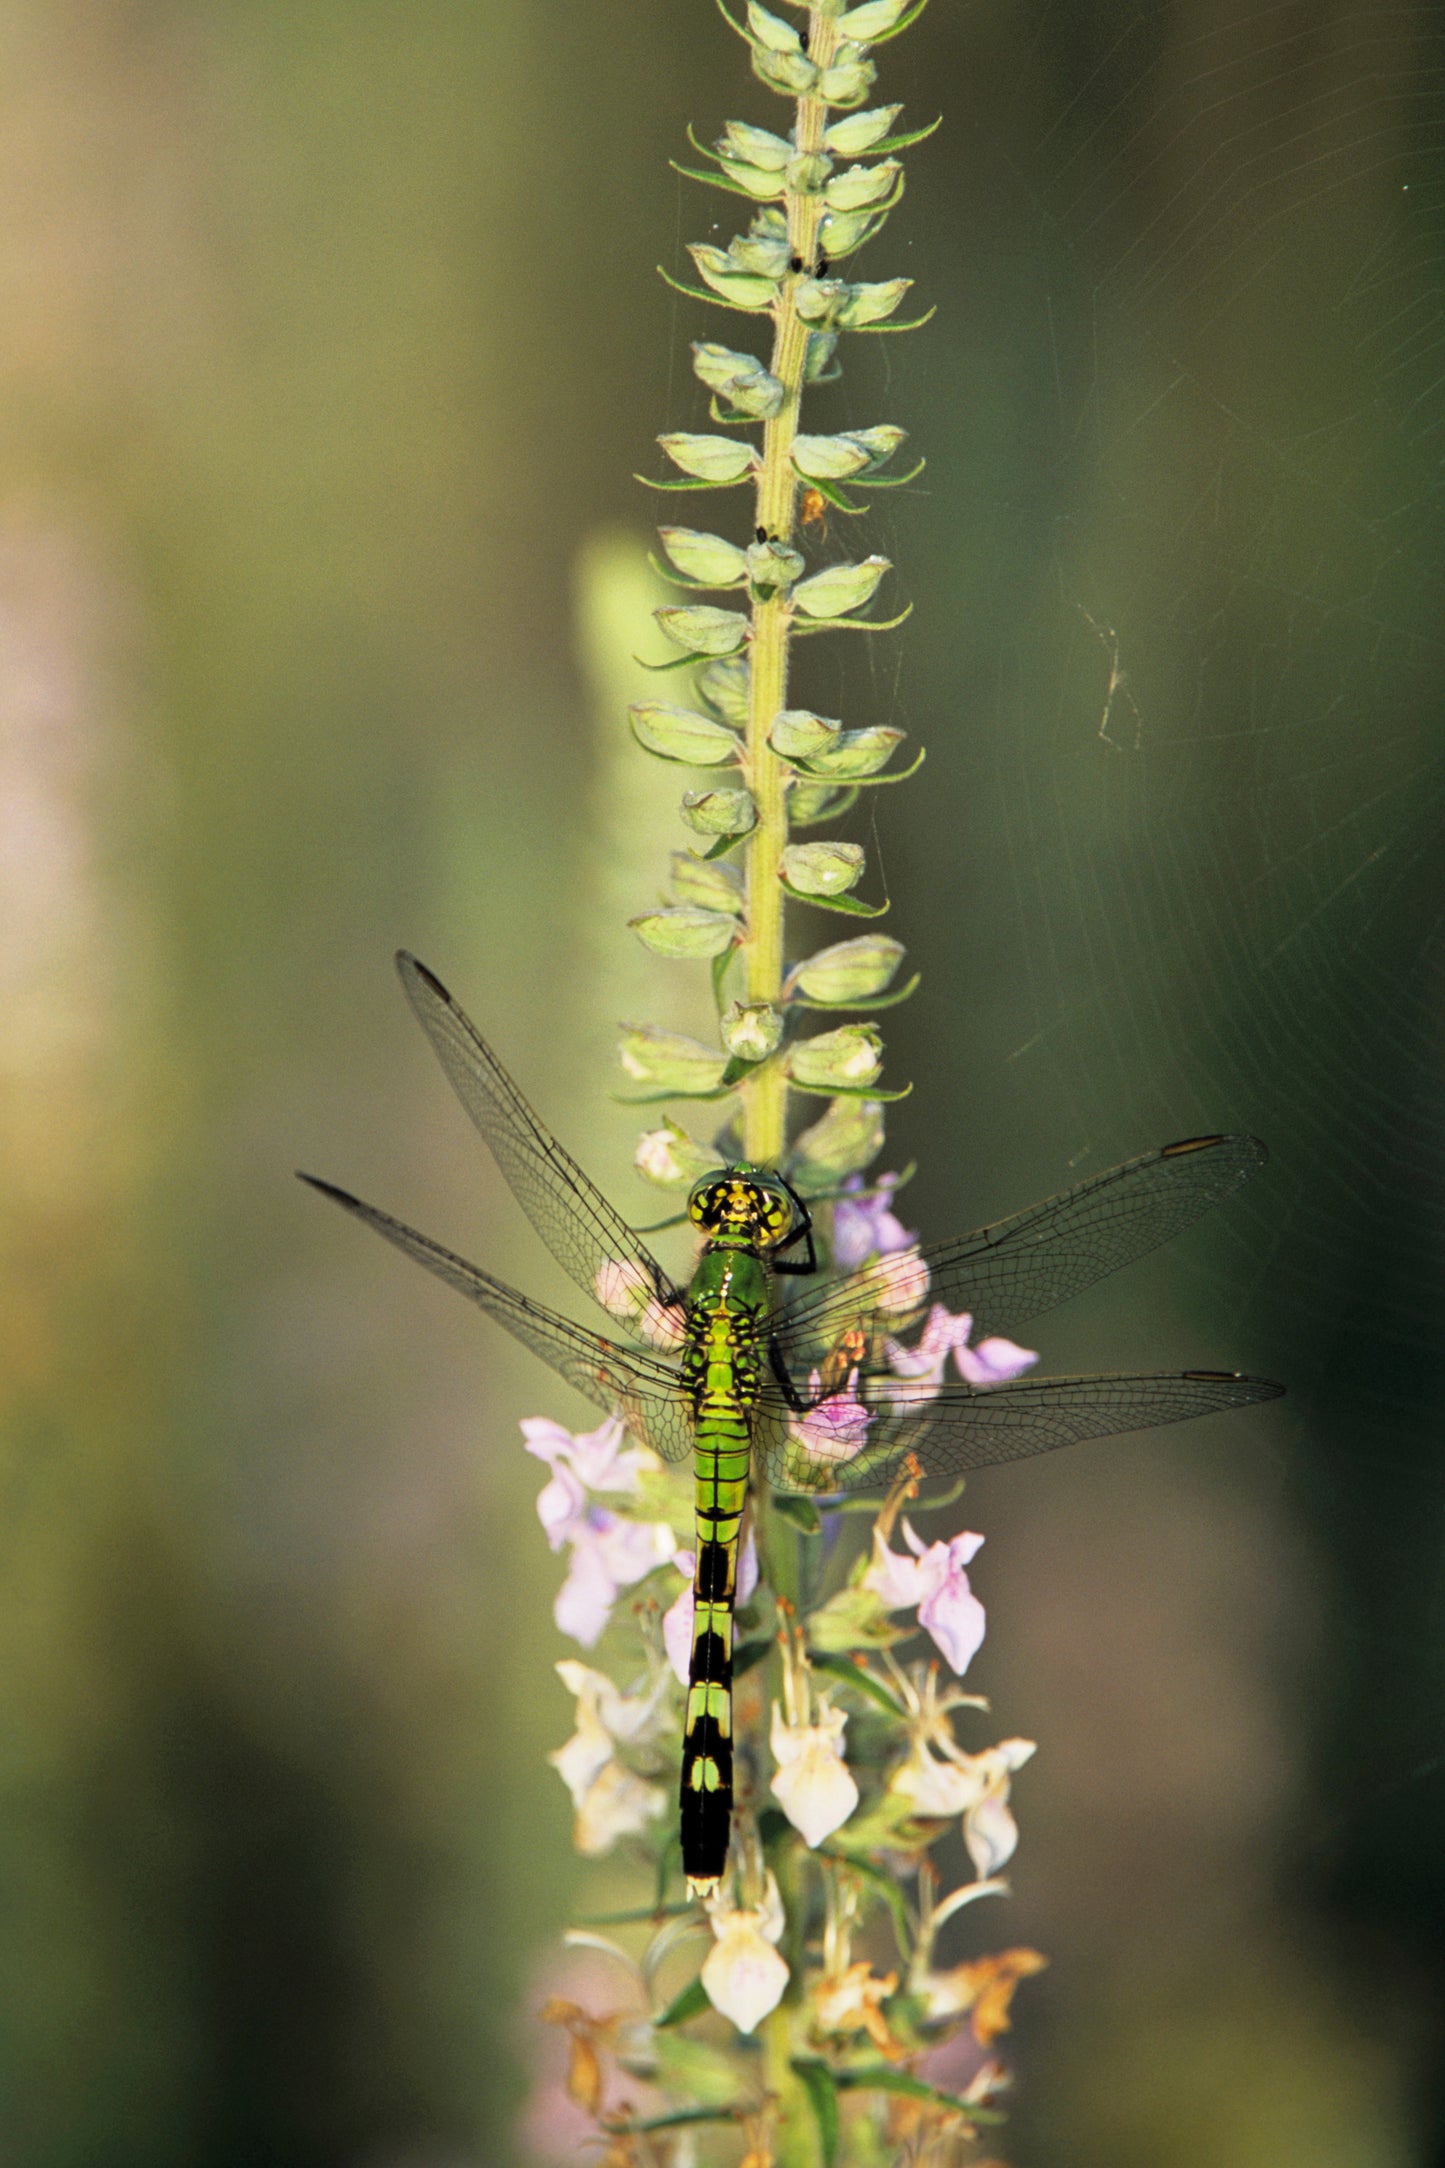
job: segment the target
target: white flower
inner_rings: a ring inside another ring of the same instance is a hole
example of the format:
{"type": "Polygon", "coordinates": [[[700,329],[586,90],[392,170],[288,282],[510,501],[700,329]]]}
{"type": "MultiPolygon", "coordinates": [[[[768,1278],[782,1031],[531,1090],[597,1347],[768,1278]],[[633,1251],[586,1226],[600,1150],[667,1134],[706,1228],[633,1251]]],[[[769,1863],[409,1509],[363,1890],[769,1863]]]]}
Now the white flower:
{"type": "Polygon", "coordinates": [[[891,1551],[875,1529],[873,1557],[862,1584],[876,1593],[887,1609],[918,1607],[919,1624],[929,1633],[956,1674],[961,1676],[982,1642],[985,1631],[985,1609],[973,1593],[965,1569],[983,1542],[982,1536],[964,1531],[947,1543],[923,1544],[905,1517],[901,1525],[913,1558],[891,1551]]]}
{"type": "Polygon", "coordinates": [[[594,1281],[598,1301],[609,1314],[632,1329],[647,1345],[671,1351],[681,1346],[686,1332],[686,1312],[678,1305],[661,1302],[645,1269],[636,1263],[607,1260],[598,1268],[594,1281]]]}
{"type": "Polygon", "coordinates": [[[845,1713],[820,1700],[816,1723],[788,1724],[777,1702],[772,1708],[771,1745],[778,1768],[770,1787],[792,1825],[801,1833],[811,1850],[845,1823],[859,1803],[859,1789],[840,1752],[846,1720],[845,1713]]]}
{"type": "MultiPolygon", "coordinates": [[[[680,1683],[686,1686],[689,1680],[695,1606],[694,1587],[695,1551],[678,1550],[671,1562],[685,1577],[684,1588],[661,1620],[664,1645],[671,1666],[680,1683]]],[[[750,1523],[742,1539],[737,1568],[736,1601],[740,1606],[747,1602],[759,1583],[759,1566],[753,1531],[750,1523]]]]}
{"type": "Polygon", "coordinates": [[[744,2034],[748,2034],[777,2006],[787,1985],[789,1968],[774,1947],[784,1931],[785,1917],[775,1876],[768,1870],[762,1904],[754,1908],[735,1907],[728,1896],[712,1898],[707,1907],[716,1942],[701,1970],[702,1983],[712,2005],[744,2034]]]}
{"type": "Polygon", "coordinates": [[[1035,1753],[1035,1742],[1015,1738],[971,1756],[954,1747],[946,1760],[937,1758],[922,1739],[915,1739],[908,1758],[890,1779],[889,1791],[910,1800],[919,1816],[937,1819],[962,1814],[964,1840],[979,1878],[993,1877],[1017,1849],[1018,1832],[1008,1804],[1011,1775],[1035,1753]]]}
{"type": "Polygon", "coordinates": [[[554,1602],[553,1613],[558,1629],[585,1647],[593,1647],[607,1625],[619,1589],[636,1583],[672,1557],[676,1541],[668,1523],[629,1521],[607,1509],[593,1506],[568,1534],[572,1549],[568,1576],[554,1602]]]}
{"type": "Polygon", "coordinates": [[[625,1695],[607,1676],[569,1658],[554,1667],[570,1692],[577,1696],[576,1731],[563,1747],[547,1757],[566,1784],[575,1808],[574,1843],[585,1856],[594,1857],[606,1853],[621,1836],[639,1833],[665,1810],[668,1800],[662,1788],[639,1777],[615,1757],[616,1744],[647,1744],[666,1724],[659,1679],[647,1693],[625,1695]]]}
{"type": "Polygon", "coordinates": [[[886,1313],[901,1314],[916,1308],[928,1293],[931,1273],[915,1247],[910,1247],[882,1257],[869,1271],[868,1282],[879,1310],[886,1313]]]}

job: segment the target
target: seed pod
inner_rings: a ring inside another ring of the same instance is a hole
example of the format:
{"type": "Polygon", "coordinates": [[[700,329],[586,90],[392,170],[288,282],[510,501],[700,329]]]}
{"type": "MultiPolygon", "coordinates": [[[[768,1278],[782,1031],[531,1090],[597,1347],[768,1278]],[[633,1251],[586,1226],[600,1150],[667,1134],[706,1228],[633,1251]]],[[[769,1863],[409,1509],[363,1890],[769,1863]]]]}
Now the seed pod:
{"type": "Polygon", "coordinates": [[[712,767],[735,763],[739,757],[739,741],[732,730],[695,711],[658,702],[641,702],[628,709],[634,736],[645,749],[661,758],[696,767],[712,767]]]}
{"type": "Polygon", "coordinates": [[[788,846],[782,851],[780,870],[789,887],[801,894],[827,898],[845,893],[856,885],[864,870],[865,856],[862,846],[853,843],[829,840],[788,846]]]}
{"type": "Polygon", "coordinates": [[[886,558],[874,555],[859,563],[834,565],[800,583],[793,591],[792,599],[796,608],[808,617],[819,620],[840,618],[861,607],[871,599],[890,564],[886,558]]]}
{"type": "Polygon", "coordinates": [[[623,1025],[618,1054],[623,1068],[633,1081],[663,1089],[673,1088],[685,1092],[707,1092],[718,1088],[727,1065],[727,1055],[692,1038],[645,1025],[623,1025]]]}
{"type": "Polygon", "coordinates": [[[719,860],[698,859],[688,852],[674,852],[671,856],[672,888],[681,903],[741,916],[743,909],[742,877],[735,868],[719,860]]]}
{"type": "Polygon", "coordinates": [[[748,619],[742,614],[706,606],[667,606],[654,610],[654,616],[664,633],[680,647],[698,655],[725,656],[737,652],[742,646],[748,634],[748,619]]]}
{"type": "Polygon", "coordinates": [[[842,1004],[869,999],[884,991],[895,975],[905,952],[902,944],[883,934],[872,933],[825,948],[796,966],[789,976],[784,993],[796,990],[811,999],[842,1004]]]}
{"type": "Polygon", "coordinates": [[[720,1020],[720,1034],[730,1056],[758,1063],[772,1054],[781,1042],[784,1020],[780,1010],[765,1002],[749,1003],[733,1001],[720,1020]]]}
{"type": "Polygon", "coordinates": [[[867,152],[890,134],[902,106],[896,104],[855,113],[828,126],[823,138],[825,148],[836,156],[857,157],[867,152]]]}
{"type": "Polygon", "coordinates": [[[756,455],[752,446],[733,438],[680,432],[661,435],[657,440],[674,464],[691,476],[715,482],[736,482],[744,478],[756,465],[756,455]]]}
{"type": "Polygon", "coordinates": [[[694,906],[659,908],[627,922],[646,946],[659,956],[675,959],[709,959],[721,955],[737,939],[738,921],[733,916],[694,906]]]}
{"type": "Polygon", "coordinates": [[[813,1089],[832,1089],[867,1086],[875,1081],[882,1067],[882,1039],[877,1027],[871,1024],[849,1024],[795,1043],[787,1057],[789,1074],[798,1085],[813,1089]]]}
{"type": "Polygon", "coordinates": [[[695,833],[712,838],[723,836],[740,837],[750,832],[757,823],[756,804],[746,789],[718,790],[684,793],[679,807],[683,820],[695,833]]]}
{"type": "Polygon", "coordinates": [[[741,586],[748,576],[749,559],[740,548],[718,536],[681,527],[664,527],[657,530],[668,559],[684,576],[708,587],[723,588],[741,586]]]}

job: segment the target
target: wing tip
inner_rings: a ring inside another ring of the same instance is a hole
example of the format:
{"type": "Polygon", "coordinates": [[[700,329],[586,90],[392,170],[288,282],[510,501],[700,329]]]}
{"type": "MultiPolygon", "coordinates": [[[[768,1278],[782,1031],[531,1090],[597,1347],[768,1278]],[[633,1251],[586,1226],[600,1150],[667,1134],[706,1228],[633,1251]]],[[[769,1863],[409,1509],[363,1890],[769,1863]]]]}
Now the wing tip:
{"type": "Polygon", "coordinates": [[[452,998],[449,991],[436,975],[413,952],[400,947],[395,953],[394,959],[396,967],[405,987],[410,993],[412,981],[419,981],[448,1005],[452,1006],[452,998]]]}
{"type": "Polygon", "coordinates": [[[1262,1402],[1282,1397],[1288,1390],[1283,1383],[1236,1372],[1201,1370],[1190,1370],[1181,1374],[1186,1381],[1207,1384],[1230,1384],[1242,1389],[1240,1399],[1252,1402],[1262,1402]]]}
{"type": "Polygon", "coordinates": [[[1224,1133],[1220,1132],[1179,1139],[1161,1148],[1160,1157],[1164,1159],[1180,1158],[1197,1152],[1215,1150],[1222,1146],[1248,1147],[1256,1166],[1263,1165],[1269,1158],[1268,1148],[1261,1139],[1248,1132],[1224,1133]]]}

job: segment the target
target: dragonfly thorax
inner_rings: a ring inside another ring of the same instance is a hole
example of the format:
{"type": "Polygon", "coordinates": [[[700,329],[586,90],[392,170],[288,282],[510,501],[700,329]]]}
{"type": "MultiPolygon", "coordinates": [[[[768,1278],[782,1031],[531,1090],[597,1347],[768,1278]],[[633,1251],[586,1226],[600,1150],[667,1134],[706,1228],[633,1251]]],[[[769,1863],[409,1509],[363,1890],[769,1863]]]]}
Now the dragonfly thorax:
{"type": "Polygon", "coordinates": [[[792,1231],[797,1214],[796,1204],[785,1185],[762,1169],[745,1162],[705,1177],[693,1187],[688,1199],[688,1216],[693,1225],[715,1242],[772,1249],[792,1231]]]}

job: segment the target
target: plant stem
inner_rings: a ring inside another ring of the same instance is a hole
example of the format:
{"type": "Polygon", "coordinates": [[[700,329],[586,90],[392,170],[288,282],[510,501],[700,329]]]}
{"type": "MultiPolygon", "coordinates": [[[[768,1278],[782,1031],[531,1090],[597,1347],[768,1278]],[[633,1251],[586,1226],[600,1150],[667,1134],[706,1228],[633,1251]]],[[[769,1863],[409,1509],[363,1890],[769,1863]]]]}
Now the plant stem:
{"type": "MultiPolygon", "coordinates": [[[[785,893],[779,877],[782,855],[788,839],[786,767],[766,742],[774,720],[786,700],[791,613],[785,600],[777,597],[753,604],[747,764],[758,817],[747,850],[746,987],[749,1001],[777,1003],[781,1000],[785,893]]],[[[791,457],[798,427],[809,334],[795,307],[797,281],[813,273],[823,197],[789,191],[784,200],[791,257],[804,268],[783,280],[776,305],[771,371],[784,388],[780,412],[765,423],[756,494],[756,526],[778,542],[792,539],[798,483],[791,457]]],[[[779,1161],[785,1145],[788,1083],[784,1068],[776,1061],[767,1063],[745,1088],[744,1153],[749,1160],[768,1165],[779,1161]]],[[[820,151],[828,110],[819,99],[800,98],[796,107],[795,143],[800,156],[820,151]]],[[[808,55],[821,70],[831,63],[837,44],[836,22],[809,10],[808,55]]]]}

